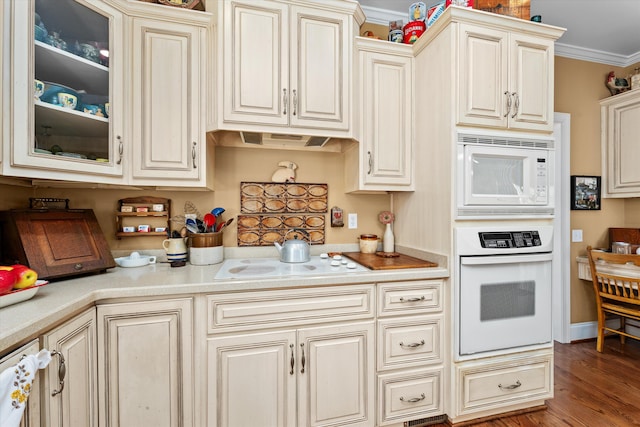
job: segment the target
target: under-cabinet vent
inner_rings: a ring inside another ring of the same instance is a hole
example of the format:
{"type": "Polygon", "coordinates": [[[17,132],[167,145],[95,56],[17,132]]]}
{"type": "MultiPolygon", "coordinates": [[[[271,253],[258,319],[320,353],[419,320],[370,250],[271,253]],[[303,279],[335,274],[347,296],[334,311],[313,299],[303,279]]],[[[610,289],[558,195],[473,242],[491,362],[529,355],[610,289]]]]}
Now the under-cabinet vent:
{"type": "Polygon", "coordinates": [[[285,146],[308,147],[322,147],[329,141],[329,137],[297,135],[273,133],[245,132],[240,133],[243,143],[247,144],[269,146],[285,146]]]}
{"type": "Polygon", "coordinates": [[[429,417],[420,419],[408,421],[403,423],[404,427],[419,427],[428,426],[432,425],[446,422],[447,416],[443,414],[438,416],[429,417]]]}
{"type": "Polygon", "coordinates": [[[518,137],[507,138],[489,135],[479,135],[458,133],[458,143],[468,145],[486,145],[510,147],[532,148],[545,149],[554,149],[554,139],[548,139],[516,138],[518,137]]]}

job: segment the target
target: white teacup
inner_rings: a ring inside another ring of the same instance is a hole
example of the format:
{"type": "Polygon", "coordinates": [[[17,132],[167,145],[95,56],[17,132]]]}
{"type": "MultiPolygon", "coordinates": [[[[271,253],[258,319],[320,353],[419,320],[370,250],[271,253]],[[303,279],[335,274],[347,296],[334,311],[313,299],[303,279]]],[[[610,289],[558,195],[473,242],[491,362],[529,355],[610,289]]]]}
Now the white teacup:
{"type": "Polygon", "coordinates": [[[59,104],[64,107],[67,108],[71,109],[75,109],[77,105],[77,97],[74,95],[62,92],[61,91],[58,95],[59,104]]]}

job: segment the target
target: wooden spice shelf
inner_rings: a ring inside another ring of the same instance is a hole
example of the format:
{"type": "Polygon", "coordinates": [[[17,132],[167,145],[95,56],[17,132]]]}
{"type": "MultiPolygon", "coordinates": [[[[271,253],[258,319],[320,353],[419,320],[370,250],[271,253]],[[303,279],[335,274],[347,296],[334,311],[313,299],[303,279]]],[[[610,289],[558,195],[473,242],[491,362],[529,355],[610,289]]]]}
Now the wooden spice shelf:
{"type": "Polygon", "coordinates": [[[142,196],[142,197],[120,199],[118,202],[118,210],[115,214],[116,226],[116,234],[117,239],[133,237],[166,237],[170,230],[171,200],[166,198],[142,196]],[[139,225],[149,225],[150,231],[144,232],[138,231],[139,225]],[[163,205],[163,211],[152,211],[153,205],[163,205]],[[134,212],[122,212],[123,206],[131,206],[134,212]],[[155,224],[145,224],[140,221],[146,218],[152,220],[155,224]],[[134,227],[134,231],[128,232],[123,231],[125,226],[134,227]],[[145,212],[138,212],[134,209],[143,207],[149,210],[145,212]],[[159,232],[151,231],[159,227],[164,227],[165,231],[159,232]]]}

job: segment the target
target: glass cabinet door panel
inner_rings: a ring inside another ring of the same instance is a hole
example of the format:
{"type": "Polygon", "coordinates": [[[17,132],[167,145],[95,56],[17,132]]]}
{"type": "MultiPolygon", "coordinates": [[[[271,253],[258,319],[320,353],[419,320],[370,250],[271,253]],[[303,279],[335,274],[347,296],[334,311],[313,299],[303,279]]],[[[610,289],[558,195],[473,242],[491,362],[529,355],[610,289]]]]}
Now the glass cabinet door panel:
{"type": "Polygon", "coordinates": [[[115,64],[122,69],[122,52],[119,48],[116,55],[109,55],[115,47],[121,47],[123,36],[123,15],[105,2],[93,0],[14,0],[14,40],[12,46],[14,53],[27,46],[26,54],[17,57],[12,69],[14,125],[11,165],[19,176],[61,179],[75,181],[111,182],[122,177],[122,112],[115,113],[113,107],[121,111],[122,99],[122,86],[113,71],[115,64]]]}

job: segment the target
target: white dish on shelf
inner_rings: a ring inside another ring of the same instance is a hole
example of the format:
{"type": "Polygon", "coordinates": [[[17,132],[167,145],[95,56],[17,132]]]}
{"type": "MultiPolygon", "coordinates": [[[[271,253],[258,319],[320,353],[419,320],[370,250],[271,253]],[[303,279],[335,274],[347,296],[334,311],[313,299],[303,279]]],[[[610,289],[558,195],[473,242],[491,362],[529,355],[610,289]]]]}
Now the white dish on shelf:
{"type": "Polygon", "coordinates": [[[12,291],[7,294],[0,296],[0,308],[8,306],[13,304],[31,299],[38,292],[39,288],[49,283],[48,281],[44,280],[37,280],[35,285],[27,288],[12,291]]]}

